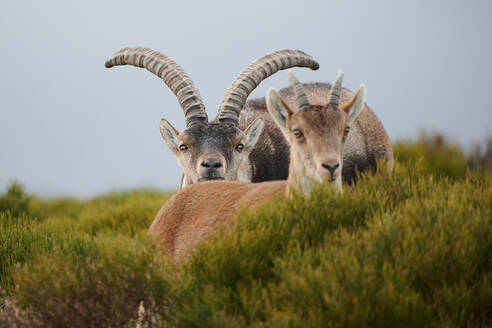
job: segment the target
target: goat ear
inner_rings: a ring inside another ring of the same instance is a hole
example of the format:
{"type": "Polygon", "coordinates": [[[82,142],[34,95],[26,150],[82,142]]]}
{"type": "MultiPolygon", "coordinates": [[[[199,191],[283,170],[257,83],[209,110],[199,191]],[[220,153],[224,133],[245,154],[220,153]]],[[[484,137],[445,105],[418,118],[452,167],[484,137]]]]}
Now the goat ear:
{"type": "Polygon", "coordinates": [[[174,153],[177,152],[177,139],[180,132],[176,129],[174,128],[172,124],[167,121],[166,119],[162,118],[160,122],[160,131],[163,138],[168,146],[174,153]]]}
{"type": "Polygon", "coordinates": [[[365,85],[361,85],[354,96],[348,101],[339,107],[343,110],[348,114],[348,123],[352,123],[358,116],[363,110],[365,108],[364,104],[365,100],[366,89],[365,85]]]}
{"type": "Polygon", "coordinates": [[[250,148],[254,147],[259,139],[262,133],[264,126],[264,122],[262,118],[258,117],[244,130],[245,138],[245,147],[250,148]]]}
{"type": "Polygon", "coordinates": [[[288,131],[288,121],[294,111],[284,102],[279,93],[276,89],[272,88],[268,90],[266,98],[267,107],[268,111],[282,131],[288,131]]]}

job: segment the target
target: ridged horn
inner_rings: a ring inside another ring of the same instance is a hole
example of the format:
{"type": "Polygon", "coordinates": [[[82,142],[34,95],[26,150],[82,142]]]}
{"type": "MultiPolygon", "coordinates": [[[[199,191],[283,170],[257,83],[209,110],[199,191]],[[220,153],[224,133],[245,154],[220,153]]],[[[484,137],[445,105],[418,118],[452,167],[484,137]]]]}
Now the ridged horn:
{"type": "Polygon", "coordinates": [[[310,106],[310,104],[309,99],[303,86],[290,70],[288,72],[288,78],[291,85],[294,91],[299,109],[305,108],[310,106]]]}
{"type": "Polygon", "coordinates": [[[242,71],[235,79],[226,91],[218,111],[217,119],[221,122],[229,122],[238,125],[239,116],[249,94],[265,79],[280,70],[295,67],[307,67],[313,70],[319,69],[319,65],[311,56],[300,50],[280,50],[262,57],[254,61],[242,71]]]}
{"type": "Polygon", "coordinates": [[[105,67],[110,68],[114,66],[125,65],[132,65],[138,67],[144,68],[161,78],[176,96],[184,112],[187,127],[198,122],[207,122],[208,119],[203,102],[198,91],[193,82],[180,66],[167,56],[159,52],[148,48],[140,47],[124,48],[114,53],[105,63],[105,67]]]}
{"type": "Polygon", "coordinates": [[[340,93],[341,92],[344,75],[343,71],[339,70],[337,76],[330,89],[328,97],[328,104],[330,104],[338,107],[339,103],[340,93]]]}

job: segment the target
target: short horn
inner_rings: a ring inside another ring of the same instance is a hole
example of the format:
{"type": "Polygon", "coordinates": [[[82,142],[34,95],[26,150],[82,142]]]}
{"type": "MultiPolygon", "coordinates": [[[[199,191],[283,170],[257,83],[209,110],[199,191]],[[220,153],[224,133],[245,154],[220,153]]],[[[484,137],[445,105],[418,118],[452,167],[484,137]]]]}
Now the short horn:
{"type": "Polygon", "coordinates": [[[288,78],[291,85],[294,91],[299,109],[305,108],[310,106],[310,104],[309,99],[303,86],[290,70],[288,72],[288,78]]]}
{"type": "Polygon", "coordinates": [[[148,48],[138,47],[132,48],[124,48],[114,53],[105,63],[105,67],[109,68],[120,65],[132,65],[138,67],[144,68],[161,78],[176,96],[184,112],[187,127],[198,122],[207,122],[208,119],[203,102],[197,89],[192,81],[182,68],[166,55],[148,48]]]}
{"type": "Polygon", "coordinates": [[[333,106],[338,106],[339,104],[340,94],[341,92],[344,75],[343,71],[339,70],[337,76],[330,89],[328,97],[328,104],[335,105],[333,106]]]}
{"type": "Polygon", "coordinates": [[[239,116],[249,94],[265,79],[280,70],[295,67],[308,67],[314,70],[319,69],[319,64],[309,55],[299,50],[280,50],[262,57],[254,61],[242,71],[235,79],[231,85],[226,91],[218,111],[217,119],[221,122],[230,122],[238,126],[239,116]]]}

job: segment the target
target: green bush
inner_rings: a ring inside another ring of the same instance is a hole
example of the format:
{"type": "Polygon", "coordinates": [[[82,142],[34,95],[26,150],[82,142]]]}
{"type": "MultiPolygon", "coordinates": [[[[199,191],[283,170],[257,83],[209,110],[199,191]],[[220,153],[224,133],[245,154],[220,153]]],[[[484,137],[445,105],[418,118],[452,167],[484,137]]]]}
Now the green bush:
{"type": "Polygon", "coordinates": [[[396,159],[402,163],[409,163],[414,166],[417,163],[422,174],[433,174],[439,177],[443,176],[453,178],[464,178],[468,165],[467,160],[462,149],[457,143],[447,142],[441,134],[436,133],[431,135],[423,133],[416,142],[408,141],[399,141],[394,144],[394,154],[396,159]]]}
{"type": "Polygon", "coordinates": [[[102,232],[122,233],[126,235],[133,236],[141,232],[146,232],[153,220],[158,210],[168,197],[160,193],[148,191],[139,191],[130,193],[114,193],[104,197],[100,197],[92,200],[80,211],[75,223],[78,229],[91,234],[96,234],[102,232]]]}
{"type": "Polygon", "coordinates": [[[17,216],[28,213],[28,209],[30,198],[25,191],[23,186],[17,182],[13,182],[8,188],[5,194],[0,195],[0,212],[10,211],[12,215],[17,216]]]}
{"type": "Polygon", "coordinates": [[[0,287],[6,288],[11,282],[11,270],[14,266],[19,265],[31,259],[36,252],[41,251],[48,251],[52,249],[53,245],[51,239],[52,234],[48,231],[39,227],[39,223],[26,216],[15,216],[10,212],[4,213],[0,212],[0,287]]]}
{"type": "MultiPolygon", "coordinates": [[[[0,212],[0,287],[7,288],[11,283],[11,268],[30,261],[37,254],[49,253],[56,246],[67,254],[78,254],[81,258],[87,255],[86,251],[93,242],[93,236],[103,233],[121,234],[133,236],[145,234],[153,218],[167,196],[152,191],[137,191],[124,193],[114,193],[83,202],[74,200],[42,200],[34,198],[22,205],[22,211],[13,211],[11,206],[7,212],[0,212]],[[33,220],[31,215],[17,213],[22,213],[31,212],[43,221],[33,220]]],[[[10,195],[24,195],[17,183],[8,189],[17,191],[8,193],[10,199],[28,199],[25,197],[14,197],[10,195]]],[[[21,202],[17,201],[8,203],[18,204],[21,202]]]]}
{"type": "Polygon", "coordinates": [[[156,255],[155,247],[147,237],[146,232],[155,214],[168,196],[154,191],[136,191],[121,193],[113,193],[85,201],[70,199],[43,200],[35,197],[31,199],[28,208],[41,220],[34,220],[28,215],[14,216],[11,211],[0,213],[0,285],[16,302],[6,297],[2,302],[0,294],[0,320],[10,324],[46,327],[79,327],[96,326],[115,327],[135,320],[139,302],[144,302],[147,313],[143,320],[155,320],[158,312],[151,309],[163,305],[166,285],[162,275],[162,258],[156,255]],[[23,312],[18,306],[25,308],[23,312]]]}
{"type": "Polygon", "coordinates": [[[0,288],[8,288],[12,282],[11,269],[31,261],[37,255],[51,252],[55,246],[74,257],[83,258],[89,255],[87,251],[91,244],[89,236],[83,233],[76,231],[70,227],[66,227],[63,229],[57,229],[49,224],[44,224],[32,219],[27,216],[14,216],[9,212],[0,214],[0,288]]]}
{"type": "Polygon", "coordinates": [[[32,262],[16,272],[15,277],[16,284],[15,295],[20,302],[30,306],[26,315],[29,321],[39,322],[41,327],[123,327],[132,322],[137,323],[139,303],[143,302],[147,311],[164,306],[164,297],[168,288],[162,276],[162,261],[149,241],[145,242],[124,236],[99,236],[94,239],[88,256],[74,260],[71,254],[55,249],[53,253],[39,256],[32,262]]]}

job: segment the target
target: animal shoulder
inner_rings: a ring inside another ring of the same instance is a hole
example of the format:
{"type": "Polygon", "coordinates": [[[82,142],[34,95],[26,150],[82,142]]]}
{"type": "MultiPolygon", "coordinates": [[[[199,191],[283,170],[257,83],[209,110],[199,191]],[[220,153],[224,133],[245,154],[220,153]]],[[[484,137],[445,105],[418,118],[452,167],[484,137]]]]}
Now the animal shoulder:
{"type": "Polygon", "coordinates": [[[174,202],[180,202],[185,208],[199,208],[204,210],[212,207],[218,210],[223,207],[235,207],[243,203],[248,206],[256,203],[256,202],[285,189],[286,185],[286,181],[270,181],[258,183],[252,183],[233,181],[208,181],[188,186],[178,191],[172,198],[174,202]]]}

